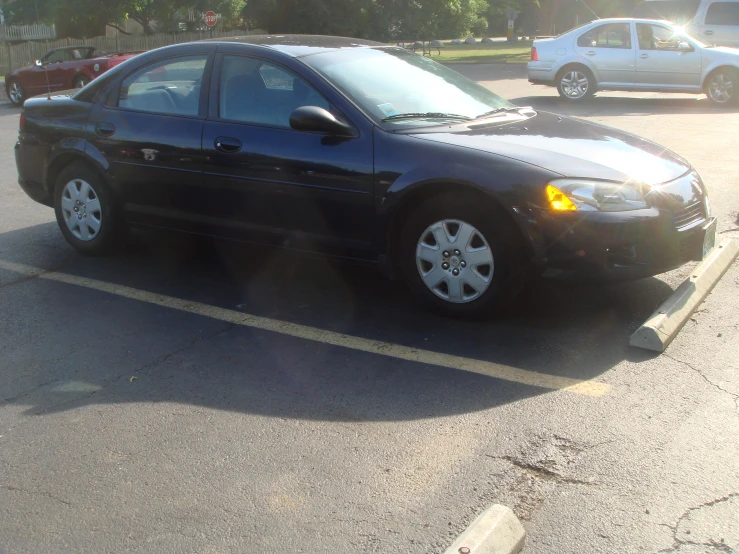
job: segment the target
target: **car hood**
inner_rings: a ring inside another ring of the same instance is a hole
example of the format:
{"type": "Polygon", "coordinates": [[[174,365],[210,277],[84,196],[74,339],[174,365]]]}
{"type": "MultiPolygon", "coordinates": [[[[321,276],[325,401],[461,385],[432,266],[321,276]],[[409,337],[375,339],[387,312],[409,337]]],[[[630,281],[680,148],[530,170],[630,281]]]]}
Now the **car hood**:
{"type": "Polygon", "coordinates": [[[637,136],[605,126],[545,112],[538,112],[534,117],[509,124],[484,123],[469,125],[457,131],[458,127],[453,128],[448,132],[426,132],[411,134],[416,138],[460,146],[511,158],[537,166],[567,177],[589,178],[621,182],[633,179],[652,185],[674,180],[687,172],[692,167],[686,160],[658,145],[637,136]]]}

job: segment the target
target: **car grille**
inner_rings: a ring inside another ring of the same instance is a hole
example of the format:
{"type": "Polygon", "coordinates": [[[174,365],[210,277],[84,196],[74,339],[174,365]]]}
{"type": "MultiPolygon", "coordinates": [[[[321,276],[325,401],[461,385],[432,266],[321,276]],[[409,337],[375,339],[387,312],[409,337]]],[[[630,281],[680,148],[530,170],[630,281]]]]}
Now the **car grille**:
{"type": "Polygon", "coordinates": [[[676,213],[674,217],[675,225],[678,230],[695,225],[697,223],[705,220],[705,214],[702,202],[697,202],[684,208],[679,212],[676,213]]]}

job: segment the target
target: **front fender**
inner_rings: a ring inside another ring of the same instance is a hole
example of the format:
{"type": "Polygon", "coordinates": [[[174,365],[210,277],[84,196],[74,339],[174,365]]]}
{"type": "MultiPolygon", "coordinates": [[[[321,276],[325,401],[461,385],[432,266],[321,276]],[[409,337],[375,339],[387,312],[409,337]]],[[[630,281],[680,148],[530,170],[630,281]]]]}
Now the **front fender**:
{"type": "Polygon", "coordinates": [[[529,200],[535,195],[533,187],[542,186],[553,174],[538,167],[506,157],[407,135],[394,135],[380,131],[375,133],[377,224],[375,239],[380,252],[388,252],[388,234],[393,225],[395,215],[404,212],[403,208],[425,195],[418,195],[423,189],[443,187],[449,189],[473,190],[487,196],[510,215],[525,236],[530,237],[525,219],[521,214],[528,210],[529,200]]]}
{"type": "Polygon", "coordinates": [[[724,67],[730,67],[739,72],[739,62],[735,62],[731,63],[724,60],[714,60],[704,69],[704,73],[701,80],[701,90],[705,90],[706,81],[712,72],[719,68],[724,67]]]}

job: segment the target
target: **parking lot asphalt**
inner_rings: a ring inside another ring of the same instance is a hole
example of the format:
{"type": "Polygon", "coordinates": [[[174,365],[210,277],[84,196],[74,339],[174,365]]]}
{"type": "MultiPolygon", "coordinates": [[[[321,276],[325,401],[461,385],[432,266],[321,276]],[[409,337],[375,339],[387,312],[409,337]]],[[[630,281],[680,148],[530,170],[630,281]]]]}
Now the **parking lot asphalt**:
{"type": "MultiPolygon", "coordinates": [[[[113,258],[86,259],[74,253],[58,232],[52,210],[32,202],[17,186],[13,152],[20,110],[3,105],[0,114],[0,552],[441,552],[488,504],[511,506],[529,532],[524,553],[719,553],[739,549],[739,314],[739,268],[735,263],[664,355],[629,348],[628,336],[688,274],[690,266],[655,278],[608,287],[539,282],[528,287],[511,313],[484,323],[446,320],[419,310],[402,284],[387,281],[373,269],[310,256],[185,236],[136,232],[125,251],[113,258]]],[[[721,237],[739,239],[739,110],[714,109],[705,98],[681,95],[603,93],[584,105],[565,104],[552,89],[528,84],[518,65],[461,65],[455,67],[515,103],[575,116],[641,134],[688,158],[705,178],[721,237]]]]}

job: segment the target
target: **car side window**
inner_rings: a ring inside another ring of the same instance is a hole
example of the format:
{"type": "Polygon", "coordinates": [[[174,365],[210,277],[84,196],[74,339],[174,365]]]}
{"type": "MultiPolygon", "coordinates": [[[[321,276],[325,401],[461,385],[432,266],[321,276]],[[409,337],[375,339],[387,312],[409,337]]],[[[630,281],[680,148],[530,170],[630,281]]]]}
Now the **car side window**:
{"type": "Polygon", "coordinates": [[[53,53],[44,60],[48,63],[56,63],[63,62],[71,60],[71,56],[69,52],[65,50],[60,50],[53,53]]]}
{"type": "Polygon", "coordinates": [[[656,25],[638,23],[636,26],[639,45],[640,50],[677,50],[679,47],[680,37],[668,28],[656,25]]]}
{"type": "Polygon", "coordinates": [[[630,49],[631,45],[630,25],[627,23],[613,23],[595,27],[578,38],[577,45],[581,47],[592,48],[607,48],[630,49]]]}
{"type": "Polygon", "coordinates": [[[220,79],[219,118],[237,122],[271,126],[282,128],[290,128],[289,120],[292,113],[296,108],[306,106],[316,106],[329,110],[330,106],[327,100],[311,86],[298,76],[283,68],[257,58],[228,55],[223,58],[220,79]]]}
{"type": "Polygon", "coordinates": [[[710,25],[728,25],[739,26],[739,2],[715,2],[708,7],[705,20],[705,24],[710,25]]]}
{"type": "Polygon", "coordinates": [[[125,78],[121,86],[118,101],[118,108],[169,115],[198,116],[202,80],[208,56],[198,55],[165,60],[144,67],[125,78]]]}

